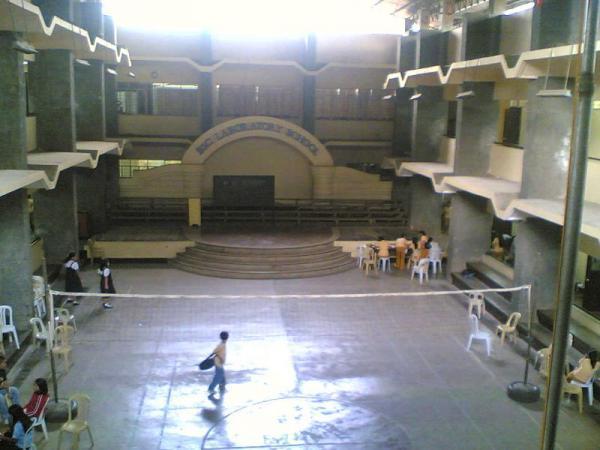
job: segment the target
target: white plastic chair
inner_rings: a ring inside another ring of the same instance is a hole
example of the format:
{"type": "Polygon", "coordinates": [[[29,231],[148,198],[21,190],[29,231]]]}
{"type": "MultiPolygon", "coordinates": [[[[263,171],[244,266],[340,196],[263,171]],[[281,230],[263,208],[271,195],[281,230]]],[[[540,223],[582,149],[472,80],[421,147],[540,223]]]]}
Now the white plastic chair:
{"type": "Polygon", "coordinates": [[[5,334],[9,334],[9,341],[12,342],[14,335],[14,338],[17,349],[20,349],[16,328],[13,321],[12,307],[3,304],[0,308],[0,329],[2,336],[5,334]]]}
{"type": "Polygon", "coordinates": [[[391,267],[390,258],[389,256],[387,257],[380,257],[378,261],[378,264],[381,271],[386,272],[391,272],[391,267]]]}
{"type": "Polygon", "coordinates": [[[44,318],[46,314],[45,300],[43,298],[41,299],[34,299],[33,304],[35,316],[40,318],[44,318]]]}
{"type": "Polygon", "coordinates": [[[42,429],[44,435],[44,439],[48,441],[48,434],[46,422],[45,420],[46,408],[49,398],[47,398],[42,410],[42,412],[39,416],[35,417],[32,417],[32,424],[31,428],[36,428],[34,427],[40,426],[42,429]]]}
{"type": "Polygon", "coordinates": [[[432,267],[432,272],[434,275],[437,274],[437,271],[439,267],[439,272],[442,273],[442,252],[440,248],[439,247],[432,247],[429,252],[429,257],[432,267]]]}
{"type": "Polygon", "coordinates": [[[377,272],[377,264],[375,251],[373,249],[369,248],[366,256],[362,263],[362,268],[364,271],[367,276],[369,273],[370,268],[372,267],[375,272],[377,272]]]}
{"type": "Polygon", "coordinates": [[[418,264],[414,265],[412,271],[411,276],[411,280],[414,278],[415,274],[419,274],[419,283],[422,284],[423,282],[423,276],[429,282],[428,271],[430,262],[429,258],[423,258],[419,260],[418,264]]]}
{"type": "Polygon", "coordinates": [[[40,318],[36,317],[30,319],[30,324],[32,325],[35,344],[38,348],[40,345],[40,341],[47,342],[48,338],[48,334],[43,322],[40,318]]]}
{"type": "Polygon", "coordinates": [[[45,296],[45,285],[43,277],[34,275],[33,277],[32,275],[32,282],[34,297],[34,299],[43,299],[45,296]]]}
{"type": "Polygon", "coordinates": [[[362,267],[362,264],[364,260],[367,255],[368,254],[366,245],[360,245],[356,247],[357,260],[358,264],[357,264],[359,268],[362,267]]]}
{"type": "Polygon", "coordinates": [[[69,310],[66,308],[56,308],[55,311],[55,320],[64,325],[69,325],[69,322],[72,322],[74,330],[77,331],[76,321],[75,320],[75,316],[71,314],[69,310]]]}
{"type": "Polygon", "coordinates": [[[484,340],[486,343],[487,356],[490,356],[492,344],[492,336],[490,332],[480,330],[477,315],[471,314],[469,319],[470,325],[470,335],[468,340],[467,349],[469,352],[473,340],[484,340]]]}
{"type": "Polygon", "coordinates": [[[469,300],[468,313],[469,317],[472,314],[473,308],[477,308],[477,314],[479,319],[481,319],[482,313],[485,313],[485,306],[484,295],[481,293],[469,293],[469,300]]]}
{"type": "Polygon", "coordinates": [[[593,405],[593,401],[594,397],[593,393],[594,383],[595,377],[598,370],[597,370],[592,373],[592,375],[588,381],[584,383],[574,380],[570,380],[569,384],[576,386],[582,389],[587,389],[588,403],[591,407],[593,405]]]}
{"type": "Polygon", "coordinates": [[[25,433],[24,442],[24,450],[37,450],[37,448],[34,442],[34,427],[33,423],[25,433]]]}

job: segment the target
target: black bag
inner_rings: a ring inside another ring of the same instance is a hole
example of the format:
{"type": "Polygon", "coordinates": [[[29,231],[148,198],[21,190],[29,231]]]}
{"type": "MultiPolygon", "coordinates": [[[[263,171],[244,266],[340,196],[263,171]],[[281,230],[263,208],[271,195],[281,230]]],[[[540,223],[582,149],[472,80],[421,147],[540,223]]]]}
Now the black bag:
{"type": "Polygon", "coordinates": [[[204,360],[198,365],[199,369],[203,371],[211,369],[215,364],[214,359],[215,355],[213,354],[212,354],[204,360]]]}

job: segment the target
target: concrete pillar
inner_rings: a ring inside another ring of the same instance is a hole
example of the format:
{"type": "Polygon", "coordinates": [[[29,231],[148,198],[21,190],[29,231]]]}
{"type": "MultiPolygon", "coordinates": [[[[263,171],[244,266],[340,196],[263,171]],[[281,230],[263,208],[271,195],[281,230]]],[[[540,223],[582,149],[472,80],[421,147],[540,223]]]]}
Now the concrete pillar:
{"type": "MultiPolygon", "coordinates": [[[[550,222],[534,218],[530,218],[517,224],[515,244],[515,285],[532,284],[532,299],[535,303],[535,309],[553,309],[557,284],[557,276],[559,267],[561,236],[561,227],[550,222]]],[[[513,295],[513,310],[521,312],[526,318],[527,306],[525,295],[513,295]]]]}
{"type": "MultiPolygon", "coordinates": [[[[302,125],[304,129],[315,135],[316,125],[316,76],[311,74],[305,74],[303,78],[302,89],[302,125]]],[[[315,70],[317,66],[317,42],[315,33],[309,33],[306,39],[304,53],[303,67],[309,70],[315,70]]]]}
{"type": "Polygon", "coordinates": [[[55,15],[69,22],[72,22],[74,17],[74,11],[73,0],[33,0],[32,3],[40,7],[43,17],[48,25],[55,15]]]}
{"type": "Polygon", "coordinates": [[[396,89],[394,116],[394,121],[392,141],[392,155],[398,157],[402,156],[406,157],[411,155],[413,146],[412,133],[413,104],[408,100],[413,93],[413,89],[396,89]]]}
{"type": "Polygon", "coordinates": [[[500,53],[501,23],[502,15],[478,20],[471,16],[469,18],[467,31],[463,30],[463,36],[466,35],[465,50],[465,59],[467,60],[496,55],[500,53]]]}
{"type": "Polygon", "coordinates": [[[499,112],[497,101],[493,99],[494,83],[469,83],[463,83],[462,89],[475,91],[475,96],[458,100],[455,163],[454,171],[456,175],[483,176],[488,172],[490,151],[492,144],[497,140],[497,127],[499,112]]]}
{"type": "MultiPolygon", "coordinates": [[[[572,99],[564,97],[539,97],[535,95],[544,87],[545,83],[543,79],[529,82],[525,139],[524,165],[521,196],[527,198],[558,198],[565,195],[570,151],[570,143],[572,123],[572,99]]],[[[562,89],[565,81],[553,78],[548,80],[548,89],[562,89]]]]}
{"type": "Polygon", "coordinates": [[[581,1],[545,0],[537,5],[533,10],[532,21],[531,46],[531,50],[554,47],[564,45],[572,44],[580,41],[580,36],[581,8],[585,8],[585,2],[581,1]]]}
{"type": "Polygon", "coordinates": [[[487,199],[466,193],[460,192],[453,196],[452,201],[449,236],[448,253],[449,273],[463,271],[466,267],[466,262],[480,258],[490,247],[490,238],[493,216],[487,210],[487,199]]]}
{"type": "Polygon", "coordinates": [[[413,101],[418,105],[416,110],[415,129],[414,137],[415,141],[413,156],[414,161],[436,161],[439,155],[439,149],[441,140],[446,131],[448,107],[448,103],[443,99],[443,87],[420,87],[419,90],[422,95],[420,99],[413,101]]]}
{"type": "Polygon", "coordinates": [[[410,228],[414,230],[425,230],[427,233],[437,239],[441,233],[442,195],[434,191],[430,179],[420,176],[413,176],[410,180],[410,192],[411,196],[410,217],[410,228]]]}
{"type": "MultiPolygon", "coordinates": [[[[22,332],[29,329],[28,319],[32,312],[31,251],[31,241],[27,193],[25,188],[0,197],[0,262],[0,296],[2,303],[12,307],[15,323],[20,336],[23,337],[22,332]]],[[[25,81],[23,65],[23,54],[11,49],[16,35],[0,31],[0,84],[2,91],[0,98],[0,169],[11,170],[27,169],[25,132],[26,100],[25,81]]]]}
{"type": "MultiPolygon", "coordinates": [[[[72,53],[67,50],[44,50],[37,53],[35,63],[29,65],[32,84],[32,93],[36,101],[37,113],[37,135],[39,148],[43,151],[57,151],[68,152],[75,151],[76,132],[75,127],[74,74],[72,53]]],[[[61,262],[70,251],[78,251],[78,236],[75,168],[62,172],[56,189],[48,191],[38,191],[34,196],[34,211],[35,223],[44,238],[45,253],[49,265],[61,262]]]]}
{"type": "MultiPolygon", "coordinates": [[[[213,77],[211,72],[201,72],[199,79],[200,114],[200,122],[201,134],[211,129],[214,125],[213,85],[213,77]]],[[[207,32],[203,32],[200,37],[200,49],[199,62],[203,65],[209,65],[213,64],[212,36],[207,32]]]]}
{"type": "MultiPolygon", "coordinates": [[[[111,137],[119,137],[118,118],[117,81],[116,75],[105,72],[105,87],[104,91],[105,95],[105,118],[106,136],[111,137]]],[[[116,66],[106,66],[106,68],[110,68],[116,71],[116,66]]]]}

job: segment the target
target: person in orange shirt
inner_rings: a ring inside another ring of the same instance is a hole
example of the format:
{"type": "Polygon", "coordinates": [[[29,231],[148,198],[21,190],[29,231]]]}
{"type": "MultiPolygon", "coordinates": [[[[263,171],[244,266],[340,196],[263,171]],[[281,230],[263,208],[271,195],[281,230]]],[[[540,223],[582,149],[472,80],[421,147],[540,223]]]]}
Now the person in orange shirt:
{"type": "Polygon", "coordinates": [[[405,234],[401,234],[400,238],[396,239],[396,266],[399,270],[403,270],[405,266],[405,260],[408,243],[408,241],[405,236],[405,234]]]}
{"type": "Polygon", "coordinates": [[[377,245],[378,249],[379,249],[378,253],[378,257],[389,257],[389,243],[383,238],[385,237],[379,237],[379,241],[377,245]]]}
{"type": "Polygon", "coordinates": [[[600,363],[598,360],[598,353],[596,350],[592,350],[582,358],[579,360],[578,367],[569,373],[566,377],[567,381],[576,381],[582,383],[587,383],[592,377],[596,371],[600,370],[600,363]]]}

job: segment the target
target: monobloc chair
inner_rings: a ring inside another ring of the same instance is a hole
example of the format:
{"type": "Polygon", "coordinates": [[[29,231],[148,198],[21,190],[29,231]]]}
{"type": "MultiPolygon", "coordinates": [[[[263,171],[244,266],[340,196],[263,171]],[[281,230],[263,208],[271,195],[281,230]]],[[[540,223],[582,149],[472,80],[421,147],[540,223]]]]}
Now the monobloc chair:
{"type": "Polygon", "coordinates": [[[71,341],[74,331],[73,327],[66,325],[61,325],[55,328],[55,344],[52,350],[53,353],[63,358],[64,365],[65,367],[65,371],[68,372],[71,364],[70,360],[71,352],[72,352],[71,341]]]}
{"type": "Polygon", "coordinates": [[[74,394],[69,399],[68,418],[67,422],[62,425],[59,434],[57,449],[61,448],[63,433],[71,433],[73,436],[72,449],[79,449],[80,432],[87,431],[93,448],[94,444],[93,438],[88,421],[89,412],[91,400],[86,394],[74,394]],[[77,418],[72,418],[72,410],[75,403],[77,407],[77,418]]]}
{"type": "Polygon", "coordinates": [[[362,267],[362,264],[364,260],[368,253],[366,245],[358,245],[356,249],[358,268],[362,267]]]}
{"type": "Polygon", "coordinates": [[[48,434],[46,422],[45,420],[46,408],[49,398],[46,398],[46,401],[43,406],[42,411],[40,415],[36,417],[32,417],[32,424],[31,428],[36,428],[34,427],[40,426],[42,429],[44,435],[44,439],[48,441],[48,434]]]}
{"type": "Polygon", "coordinates": [[[12,342],[14,335],[14,338],[17,349],[20,349],[16,328],[13,321],[12,307],[3,304],[0,308],[0,330],[2,335],[9,334],[9,341],[12,342]]]}
{"type": "Polygon", "coordinates": [[[378,259],[378,263],[379,269],[383,271],[384,272],[390,272],[391,270],[391,260],[389,256],[385,257],[379,257],[378,259]]]}
{"type": "Polygon", "coordinates": [[[64,325],[69,325],[70,321],[73,325],[74,330],[77,331],[75,316],[71,314],[69,310],[66,308],[55,308],[55,319],[59,322],[64,325]]]}
{"type": "Polygon", "coordinates": [[[484,295],[481,293],[470,293],[469,296],[468,315],[470,316],[472,314],[473,308],[477,308],[477,314],[479,319],[481,319],[482,313],[485,313],[485,304],[484,295]]]}
{"type": "Polygon", "coordinates": [[[34,442],[33,443],[34,431],[34,427],[33,423],[25,433],[24,442],[24,450],[37,450],[37,448],[34,442]]]}
{"type": "Polygon", "coordinates": [[[30,318],[30,324],[32,325],[35,344],[38,348],[40,345],[40,341],[47,342],[48,338],[48,333],[42,320],[38,317],[30,318]]]}
{"type": "Polygon", "coordinates": [[[568,382],[564,376],[563,377],[562,390],[562,394],[568,394],[569,401],[571,395],[576,395],[578,399],[578,405],[579,413],[582,414],[583,412],[583,392],[582,387],[568,382]]]}
{"type": "Polygon", "coordinates": [[[580,382],[576,380],[572,380],[568,383],[581,389],[587,389],[588,403],[591,407],[593,404],[594,395],[593,394],[594,382],[598,369],[592,373],[590,378],[584,383],[580,382]]]}
{"type": "Polygon", "coordinates": [[[32,282],[34,297],[34,299],[43,299],[45,295],[45,285],[43,277],[37,276],[33,275],[35,276],[32,276],[32,282]]]}
{"type": "Polygon", "coordinates": [[[471,313],[469,320],[470,328],[470,333],[467,345],[467,349],[469,352],[473,340],[485,340],[486,344],[487,355],[490,356],[492,344],[492,336],[490,332],[479,330],[479,322],[477,316],[471,313]]]}
{"type": "Polygon", "coordinates": [[[367,274],[368,276],[370,267],[372,267],[374,271],[377,271],[377,266],[376,255],[374,250],[369,248],[368,251],[367,257],[363,260],[362,264],[363,271],[364,269],[366,276],[367,274]]]}
{"type": "Polygon", "coordinates": [[[437,247],[431,248],[429,252],[429,257],[432,267],[432,272],[434,275],[437,274],[437,271],[439,267],[439,272],[442,273],[442,253],[441,248],[437,247]]]}
{"type": "Polygon", "coordinates": [[[34,312],[36,316],[37,317],[41,318],[45,317],[46,313],[45,301],[42,297],[41,299],[34,299],[33,302],[34,312]]]}
{"type": "Polygon", "coordinates": [[[411,280],[414,278],[415,274],[418,274],[419,278],[419,283],[422,284],[423,282],[423,276],[429,282],[428,272],[430,260],[427,258],[423,258],[418,261],[418,263],[412,267],[411,280]]]}
{"type": "Polygon", "coordinates": [[[514,312],[510,314],[510,315],[506,323],[498,325],[496,329],[496,334],[501,333],[501,344],[502,346],[507,335],[514,340],[517,334],[517,330],[516,328],[521,317],[521,313],[514,312]]]}

